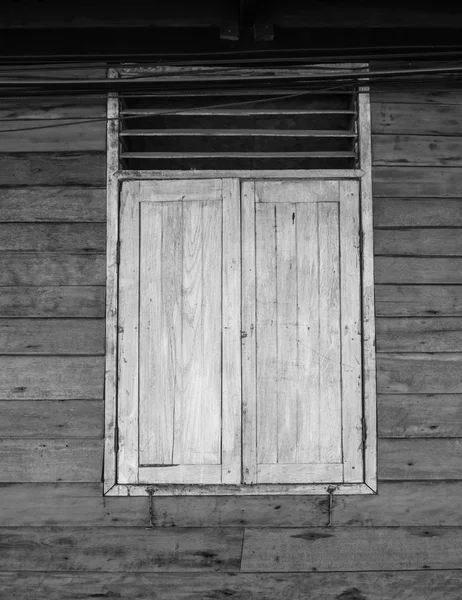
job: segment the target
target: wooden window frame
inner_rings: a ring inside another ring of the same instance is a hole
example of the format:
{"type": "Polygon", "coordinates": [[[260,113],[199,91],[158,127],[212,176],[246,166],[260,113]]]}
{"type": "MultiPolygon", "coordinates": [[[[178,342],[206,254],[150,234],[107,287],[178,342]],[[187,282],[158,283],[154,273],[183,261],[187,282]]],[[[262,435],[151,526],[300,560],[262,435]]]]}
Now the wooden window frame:
{"type": "MultiPolygon", "coordinates": [[[[377,434],[375,336],[373,246],[370,113],[370,103],[368,90],[362,87],[358,96],[358,128],[360,168],[348,170],[225,170],[177,171],[165,170],[133,171],[119,170],[118,116],[119,104],[115,94],[110,94],[108,102],[107,157],[107,204],[106,321],[105,412],[104,496],[147,496],[151,494],[159,496],[192,495],[264,495],[377,494],[377,434]],[[122,182],[137,180],[206,179],[239,178],[241,182],[270,179],[330,179],[338,180],[353,179],[359,181],[360,193],[361,244],[362,318],[363,404],[364,481],[360,483],[324,484],[259,484],[253,485],[147,484],[120,484],[117,480],[117,344],[118,322],[118,264],[119,242],[119,196],[122,182]]],[[[109,76],[116,77],[116,72],[110,70],[109,76]]]]}

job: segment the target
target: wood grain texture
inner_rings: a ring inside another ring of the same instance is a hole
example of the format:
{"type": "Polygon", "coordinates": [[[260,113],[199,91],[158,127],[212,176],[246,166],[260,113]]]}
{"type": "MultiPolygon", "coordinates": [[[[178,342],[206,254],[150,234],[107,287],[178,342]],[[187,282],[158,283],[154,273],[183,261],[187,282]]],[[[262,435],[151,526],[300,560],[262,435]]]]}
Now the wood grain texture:
{"type": "Polygon", "coordinates": [[[242,573],[177,573],[173,574],[159,573],[60,573],[6,572],[0,573],[0,584],[7,597],[16,600],[82,600],[94,597],[117,598],[128,600],[138,600],[146,598],[161,598],[165,600],[218,600],[230,596],[235,600],[266,600],[270,598],[300,600],[311,598],[318,600],[413,600],[417,598],[428,600],[441,600],[443,594],[445,600],[460,600],[460,589],[462,585],[462,576],[459,570],[443,570],[439,571],[419,571],[335,573],[280,573],[276,574],[242,573]]]}
{"type": "Polygon", "coordinates": [[[415,105],[422,104],[431,111],[433,110],[432,106],[436,104],[438,109],[440,105],[445,105],[452,106],[454,110],[459,110],[462,100],[461,92],[457,90],[449,90],[422,89],[413,91],[395,90],[384,92],[375,91],[371,93],[371,106],[378,104],[385,104],[389,105],[398,104],[408,104],[415,105]]]}
{"type": "Polygon", "coordinates": [[[104,222],[106,216],[105,203],[106,191],[104,187],[93,187],[65,186],[47,187],[31,186],[25,187],[6,188],[1,190],[0,199],[0,222],[104,222]]]}
{"type": "Polygon", "coordinates": [[[372,137],[373,162],[374,166],[401,165],[457,167],[462,165],[462,159],[460,155],[461,137],[410,135],[376,135],[372,137]]]}
{"type": "Polygon", "coordinates": [[[440,257],[436,258],[416,257],[386,257],[380,256],[375,258],[374,262],[375,266],[375,284],[462,284],[462,258],[450,258],[440,257]]]}
{"type": "Polygon", "coordinates": [[[431,480],[462,479],[462,442],[461,438],[451,439],[379,439],[378,467],[379,480],[431,480]]]}
{"type": "Polygon", "coordinates": [[[462,200],[459,198],[450,199],[438,198],[429,199],[409,198],[376,198],[374,202],[374,227],[458,227],[462,226],[462,200]]]}
{"type": "Polygon", "coordinates": [[[462,381],[460,377],[460,370],[462,363],[462,355],[457,353],[437,354],[426,353],[416,354],[396,353],[384,354],[378,354],[377,371],[377,390],[379,394],[389,394],[402,393],[406,394],[425,393],[462,393],[462,381]]]}
{"type": "Polygon", "coordinates": [[[0,402],[0,412],[2,416],[0,423],[0,437],[57,439],[66,438],[102,438],[104,421],[103,410],[103,403],[99,401],[61,400],[51,401],[42,400],[30,401],[23,400],[19,401],[9,400],[0,402]]]}
{"type": "Polygon", "coordinates": [[[457,228],[453,229],[423,228],[405,228],[403,229],[397,229],[375,230],[374,235],[374,252],[376,256],[382,255],[387,256],[462,256],[462,230],[457,228]]]}
{"type": "Polygon", "coordinates": [[[75,185],[102,186],[105,182],[105,174],[106,157],[104,152],[66,153],[49,153],[0,154],[0,185],[9,186],[44,185],[48,186],[63,185],[75,185]]]}
{"type": "Polygon", "coordinates": [[[105,256],[101,255],[58,254],[44,253],[40,255],[34,254],[10,253],[1,253],[0,258],[0,286],[56,286],[83,285],[88,286],[105,284],[104,270],[105,266],[105,256]]]}
{"type": "Polygon", "coordinates": [[[430,316],[453,317],[462,316],[462,287],[457,285],[375,285],[375,301],[377,317],[426,317],[430,316]]]}
{"type": "Polygon", "coordinates": [[[353,531],[349,528],[327,528],[298,529],[246,529],[243,548],[241,572],[308,572],[313,570],[326,571],[375,571],[379,570],[396,571],[410,569],[460,568],[462,559],[459,549],[462,539],[462,528],[357,528],[353,531]]]}
{"type": "Polygon", "coordinates": [[[383,438],[404,437],[432,438],[443,437],[462,437],[462,396],[457,394],[386,394],[378,396],[379,434],[383,438]]]}
{"type": "Polygon", "coordinates": [[[102,466],[102,440],[88,439],[89,438],[56,440],[44,439],[0,439],[0,482],[96,482],[101,480],[102,466]]]}
{"type": "Polygon", "coordinates": [[[462,174],[460,169],[438,167],[400,166],[375,166],[373,172],[373,189],[374,197],[417,197],[421,198],[450,197],[459,198],[462,182],[462,174]]]}
{"type": "Polygon", "coordinates": [[[48,571],[92,571],[119,572],[128,570],[132,572],[175,572],[228,571],[239,571],[243,531],[238,529],[189,528],[177,528],[159,529],[106,527],[102,528],[63,528],[29,527],[27,528],[10,528],[2,534],[8,538],[8,544],[3,557],[2,566],[5,570],[18,569],[48,571]]]}
{"type": "Polygon", "coordinates": [[[379,485],[379,491],[378,495],[334,496],[333,501],[333,525],[363,526],[376,527],[418,526],[433,527],[437,526],[454,527],[462,525],[462,482],[454,481],[445,481],[423,482],[419,481],[403,482],[389,482],[381,481],[379,485]]]}
{"type": "Polygon", "coordinates": [[[30,287],[12,286],[10,287],[2,287],[0,295],[0,317],[4,318],[13,317],[38,318],[61,318],[65,317],[76,318],[104,318],[104,300],[105,290],[104,286],[70,286],[30,287]]]}
{"type": "Polygon", "coordinates": [[[104,362],[102,357],[60,357],[56,356],[40,357],[14,356],[1,356],[0,361],[0,399],[94,399],[98,400],[103,399],[104,362]]]}
{"type": "Polygon", "coordinates": [[[44,355],[48,354],[99,355],[104,354],[105,323],[103,319],[16,319],[0,319],[0,354],[37,354],[44,355]]]}
{"type": "MultiPolygon", "coordinates": [[[[378,95],[373,94],[373,101],[371,105],[372,119],[372,134],[389,134],[410,135],[414,134],[422,136],[435,135],[457,136],[462,134],[462,105],[460,101],[460,95],[448,94],[439,98],[428,94],[424,98],[423,94],[402,94],[400,99],[395,94],[377,99],[378,95]],[[444,99],[446,103],[442,103],[444,99]]],[[[437,156],[439,149],[435,149],[437,156]]]]}
{"type": "Polygon", "coordinates": [[[0,251],[7,252],[17,251],[24,252],[60,252],[90,254],[94,253],[101,254],[105,252],[106,242],[105,226],[103,223],[89,224],[75,223],[71,224],[63,223],[41,224],[6,223],[0,225],[0,251]]]}
{"type": "Polygon", "coordinates": [[[457,352],[462,352],[462,318],[450,318],[434,317],[425,319],[409,318],[377,318],[376,323],[376,346],[378,352],[457,352]]]}
{"type": "MultiPolygon", "coordinates": [[[[145,526],[149,526],[148,497],[103,497],[100,483],[31,483],[18,484],[13,483],[0,486],[0,526],[145,526]]],[[[153,521],[157,527],[202,527],[287,526],[326,526],[328,521],[327,500],[325,496],[268,496],[250,497],[202,496],[156,497],[154,501],[153,521]]]]}

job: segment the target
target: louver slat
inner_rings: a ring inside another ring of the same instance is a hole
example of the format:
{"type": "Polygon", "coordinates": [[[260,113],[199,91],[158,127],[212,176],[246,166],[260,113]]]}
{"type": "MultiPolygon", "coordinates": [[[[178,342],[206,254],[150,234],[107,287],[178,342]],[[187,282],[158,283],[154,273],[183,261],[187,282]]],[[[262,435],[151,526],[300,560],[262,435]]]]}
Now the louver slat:
{"type": "Polygon", "coordinates": [[[214,89],[207,93],[185,91],[183,96],[177,93],[164,97],[156,95],[134,96],[125,95],[121,97],[120,157],[122,169],[146,170],[153,169],[279,169],[284,168],[355,169],[358,162],[356,95],[349,91],[342,90],[313,92],[284,98],[272,96],[270,90],[267,98],[236,90],[217,98],[214,89]]]}

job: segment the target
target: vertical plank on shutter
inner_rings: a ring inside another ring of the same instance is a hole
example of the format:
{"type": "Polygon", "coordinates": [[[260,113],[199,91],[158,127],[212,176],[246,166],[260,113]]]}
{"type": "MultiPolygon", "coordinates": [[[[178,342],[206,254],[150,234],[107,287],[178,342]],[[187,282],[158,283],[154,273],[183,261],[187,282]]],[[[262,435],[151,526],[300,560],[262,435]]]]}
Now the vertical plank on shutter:
{"type": "Polygon", "coordinates": [[[139,205],[140,185],[134,182],[122,186],[120,217],[121,257],[119,272],[119,354],[118,363],[119,389],[118,416],[119,438],[118,461],[118,475],[120,483],[137,483],[138,479],[138,326],[139,272],[139,205]]]}
{"type": "Polygon", "coordinates": [[[241,297],[241,264],[240,215],[240,190],[239,179],[223,179],[223,284],[222,288],[223,316],[223,331],[222,350],[223,354],[222,369],[222,483],[233,484],[239,484],[241,480],[241,342],[240,331],[241,297]]]}
{"type": "Polygon", "coordinates": [[[299,415],[298,362],[298,335],[297,258],[296,235],[296,204],[291,204],[288,196],[287,203],[275,205],[276,211],[276,263],[277,307],[277,337],[278,395],[277,401],[278,419],[278,463],[294,463],[299,440],[297,429],[299,415]]]}
{"type": "Polygon", "coordinates": [[[250,484],[256,484],[256,446],[257,442],[256,425],[257,421],[256,402],[257,385],[256,380],[256,302],[255,291],[256,265],[255,242],[255,182],[242,182],[241,214],[242,246],[242,326],[243,330],[242,347],[242,413],[243,425],[242,458],[243,469],[242,478],[243,483],[250,484]]]}
{"type": "Polygon", "coordinates": [[[359,234],[359,196],[358,181],[342,181],[340,187],[340,208],[341,308],[342,376],[343,451],[344,469],[344,480],[350,482],[358,482],[363,480],[362,465],[362,441],[361,420],[362,414],[361,347],[361,317],[359,234]]]}
{"type": "Polygon", "coordinates": [[[204,201],[200,202],[185,202],[183,210],[183,231],[184,241],[183,264],[183,325],[182,344],[183,394],[175,409],[174,453],[173,462],[181,464],[220,464],[221,428],[221,267],[222,208],[221,203],[204,201]]]}
{"type": "Polygon", "coordinates": [[[320,419],[319,437],[320,459],[321,463],[341,462],[341,383],[340,363],[341,359],[340,336],[339,250],[339,235],[338,204],[320,202],[318,206],[319,232],[320,316],[320,419]]]}
{"type": "Polygon", "coordinates": [[[173,419],[176,403],[181,392],[181,369],[179,369],[178,354],[181,350],[181,294],[182,272],[182,202],[161,203],[153,202],[141,202],[141,220],[140,303],[140,384],[140,464],[171,464],[173,460],[173,419]]]}
{"type": "Polygon", "coordinates": [[[255,207],[256,211],[256,312],[257,319],[256,328],[257,360],[257,463],[277,463],[278,425],[278,352],[277,323],[276,252],[276,206],[272,204],[257,203],[255,207]]]}
{"type": "Polygon", "coordinates": [[[320,373],[319,350],[319,275],[318,252],[318,211],[316,203],[297,204],[296,218],[298,290],[298,363],[300,408],[298,423],[299,439],[296,458],[296,463],[319,463],[319,394],[320,390],[319,377],[320,373]]]}

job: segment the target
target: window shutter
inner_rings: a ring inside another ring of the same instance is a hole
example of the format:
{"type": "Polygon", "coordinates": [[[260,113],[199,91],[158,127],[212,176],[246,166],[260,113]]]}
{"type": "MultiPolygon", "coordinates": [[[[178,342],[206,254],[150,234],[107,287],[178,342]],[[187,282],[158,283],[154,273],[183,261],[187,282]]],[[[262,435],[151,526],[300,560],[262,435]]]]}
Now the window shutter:
{"type": "Polygon", "coordinates": [[[258,181],[243,183],[243,326],[248,335],[244,340],[243,370],[244,430],[244,482],[249,483],[313,483],[362,481],[361,417],[362,413],[361,382],[360,272],[359,253],[359,184],[355,181],[258,181]]]}
{"type": "Polygon", "coordinates": [[[213,180],[128,182],[123,184],[121,195],[121,234],[119,348],[119,478],[126,483],[177,483],[203,484],[240,483],[240,260],[239,189],[237,180],[213,180]]]}

